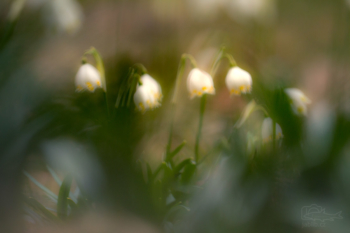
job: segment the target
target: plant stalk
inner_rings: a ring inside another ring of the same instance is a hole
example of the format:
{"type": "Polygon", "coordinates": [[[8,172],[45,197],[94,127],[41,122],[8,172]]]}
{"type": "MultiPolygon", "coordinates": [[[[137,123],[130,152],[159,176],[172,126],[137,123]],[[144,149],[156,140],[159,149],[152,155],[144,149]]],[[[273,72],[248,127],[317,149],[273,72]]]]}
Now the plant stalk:
{"type": "Polygon", "coordinates": [[[196,138],[195,149],[195,158],[196,164],[199,160],[199,145],[202,129],[204,113],[205,112],[206,98],[207,95],[205,93],[201,98],[200,109],[200,113],[199,124],[196,138]]]}

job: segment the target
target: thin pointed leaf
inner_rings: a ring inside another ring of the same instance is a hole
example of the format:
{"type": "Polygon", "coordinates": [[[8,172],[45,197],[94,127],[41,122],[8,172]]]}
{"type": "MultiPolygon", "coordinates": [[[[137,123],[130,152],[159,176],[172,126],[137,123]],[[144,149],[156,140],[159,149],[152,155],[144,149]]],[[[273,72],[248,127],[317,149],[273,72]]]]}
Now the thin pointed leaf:
{"type": "Polygon", "coordinates": [[[58,197],[58,196],[39,182],[33,177],[28,173],[25,171],[23,171],[24,175],[28,177],[31,181],[41,189],[46,192],[46,193],[50,199],[51,199],[56,203],[57,203],[58,197]]]}
{"type": "Polygon", "coordinates": [[[194,161],[190,162],[192,163],[186,164],[186,167],[185,165],[184,170],[181,176],[181,183],[185,185],[189,184],[190,182],[191,181],[196,169],[196,165],[194,161]]]}
{"type": "Polygon", "coordinates": [[[164,177],[164,182],[168,181],[173,178],[173,171],[170,165],[168,164],[170,163],[163,163],[164,177]]]}
{"type": "MultiPolygon", "coordinates": [[[[52,168],[47,165],[47,168],[52,176],[55,180],[58,185],[61,186],[62,184],[62,182],[56,173],[52,168]]],[[[77,199],[71,191],[69,194],[69,197],[75,202],[77,202],[77,199]]]]}
{"type": "Polygon", "coordinates": [[[78,206],[72,199],[68,198],[67,197],[68,205],[69,205],[71,210],[70,215],[70,217],[73,217],[78,215],[79,214],[79,210],[78,206]]]}
{"type": "Polygon", "coordinates": [[[190,159],[186,159],[184,160],[178,165],[174,168],[174,174],[177,175],[179,174],[177,173],[181,173],[180,172],[186,165],[191,163],[192,161],[192,159],[188,158],[190,159]]]}
{"type": "Polygon", "coordinates": [[[128,98],[127,100],[127,104],[125,105],[130,106],[131,101],[132,97],[136,90],[136,86],[138,81],[140,78],[141,77],[137,74],[133,74],[132,79],[131,88],[130,86],[128,98]]]}
{"type": "Polygon", "coordinates": [[[39,212],[44,216],[53,221],[58,221],[58,218],[46,208],[40,203],[36,200],[32,198],[29,198],[25,197],[24,200],[25,203],[30,206],[38,212],[39,212]]]}
{"type": "Polygon", "coordinates": [[[57,205],[57,214],[59,218],[63,220],[67,218],[68,206],[68,198],[71,186],[72,181],[72,177],[71,175],[67,175],[63,181],[59,191],[59,193],[57,205]]]}
{"type": "Polygon", "coordinates": [[[118,95],[115,106],[117,109],[120,106],[124,106],[125,99],[129,89],[130,83],[130,78],[133,74],[135,69],[129,68],[128,74],[126,78],[124,78],[120,86],[118,93],[118,95]]]}
{"type": "Polygon", "coordinates": [[[250,115],[254,110],[254,109],[257,105],[253,99],[245,108],[241,117],[240,118],[236,123],[234,127],[238,128],[242,126],[249,117],[250,115]]]}
{"type": "Polygon", "coordinates": [[[51,175],[59,186],[61,186],[62,182],[58,176],[52,168],[50,168],[47,164],[47,168],[51,175]]]}
{"type": "Polygon", "coordinates": [[[170,160],[181,151],[181,149],[188,143],[185,141],[183,141],[180,145],[171,152],[168,157],[167,160],[170,160]]]}
{"type": "Polygon", "coordinates": [[[164,168],[163,164],[166,162],[162,162],[155,171],[153,175],[153,179],[151,180],[154,180],[162,169],[164,168]]]}

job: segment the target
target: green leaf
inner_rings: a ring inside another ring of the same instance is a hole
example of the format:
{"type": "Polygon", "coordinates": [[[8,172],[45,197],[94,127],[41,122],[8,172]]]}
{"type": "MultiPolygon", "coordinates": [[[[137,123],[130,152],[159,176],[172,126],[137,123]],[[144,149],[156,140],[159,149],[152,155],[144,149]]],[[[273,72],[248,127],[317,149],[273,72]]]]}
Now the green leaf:
{"type": "Polygon", "coordinates": [[[130,77],[132,77],[134,73],[134,69],[130,68],[129,69],[128,74],[126,78],[123,77],[123,80],[120,85],[118,92],[118,94],[115,106],[117,109],[120,106],[124,106],[125,104],[126,96],[128,92],[130,84],[130,77]]]}
{"type": "Polygon", "coordinates": [[[164,182],[166,182],[172,179],[173,177],[173,171],[169,163],[167,163],[163,162],[164,178],[164,182]]]}
{"type": "Polygon", "coordinates": [[[47,168],[51,175],[59,186],[61,186],[62,182],[58,176],[52,168],[50,168],[47,164],[47,168]]]}
{"type": "Polygon", "coordinates": [[[242,115],[238,121],[236,122],[235,126],[236,128],[240,128],[245,122],[249,117],[254,110],[257,105],[253,99],[245,108],[242,115]]]}
{"type": "Polygon", "coordinates": [[[180,172],[186,165],[191,163],[192,161],[192,159],[188,158],[190,159],[187,159],[183,160],[180,164],[175,167],[173,172],[175,176],[179,174],[180,172]]]}
{"type": "Polygon", "coordinates": [[[68,206],[69,204],[71,211],[70,213],[70,217],[77,216],[79,213],[80,212],[78,206],[72,199],[68,198],[67,197],[68,206]]]}
{"type": "Polygon", "coordinates": [[[157,168],[154,173],[153,176],[152,180],[154,180],[160,172],[164,167],[163,163],[164,165],[165,163],[166,162],[162,162],[157,168]]]}
{"type": "Polygon", "coordinates": [[[47,209],[40,203],[36,200],[30,197],[29,198],[25,197],[24,198],[24,202],[35,210],[36,210],[36,212],[40,213],[44,216],[51,220],[56,222],[57,221],[59,220],[56,216],[47,209]]]}
{"type": "Polygon", "coordinates": [[[153,176],[151,168],[149,164],[150,163],[146,163],[147,175],[147,180],[149,184],[152,180],[153,176]]]}
{"type": "Polygon", "coordinates": [[[52,199],[56,204],[57,202],[58,196],[39,182],[33,177],[28,173],[25,171],[23,171],[24,175],[28,177],[32,182],[45,192],[46,192],[46,193],[50,199],[52,199]]]}
{"type": "Polygon", "coordinates": [[[189,184],[196,170],[196,164],[193,160],[192,162],[185,165],[184,170],[181,176],[181,183],[185,185],[189,184]]]}
{"type": "Polygon", "coordinates": [[[72,177],[71,175],[67,175],[63,181],[59,191],[57,206],[57,214],[59,218],[63,220],[67,218],[68,202],[68,198],[70,191],[72,181],[72,177]]]}
{"type": "MultiPolygon", "coordinates": [[[[47,168],[52,176],[55,180],[58,185],[61,186],[62,182],[56,173],[52,168],[47,165],[47,168]]],[[[69,197],[75,202],[77,202],[77,199],[72,192],[70,192],[69,197]]]]}
{"type": "Polygon", "coordinates": [[[165,201],[163,193],[163,185],[161,181],[160,180],[156,180],[158,181],[155,181],[153,186],[152,187],[152,195],[154,203],[156,207],[160,211],[164,208],[165,204],[165,201]]]}
{"type": "Polygon", "coordinates": [[[131,85],[129,89],[129,94],[127,100],[126,106],[128,106],[129,107],[132,100],[132,97],[136,90],[137,83],[139,82],[140,78],[139,74],[133,73],[131,77],[132,78],[131,85]]]}
{"type": "Polygon", "coordinates": [[[187,143],[186,141],[183,141],[181,144],[170,153],[167,159],[167,161],[170,161],[174,156],[178,154],[181,150],[187,143]]]}

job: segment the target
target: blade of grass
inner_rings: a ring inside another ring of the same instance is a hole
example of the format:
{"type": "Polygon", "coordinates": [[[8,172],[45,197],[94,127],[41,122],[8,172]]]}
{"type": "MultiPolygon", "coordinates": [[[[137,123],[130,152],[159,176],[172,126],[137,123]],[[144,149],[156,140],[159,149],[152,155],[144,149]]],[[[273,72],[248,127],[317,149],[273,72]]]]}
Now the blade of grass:
{"type": "Polygon", "coordinates": [[[165,160],[169,161],[176,155],[181,151],[181,150],[187,143],[188,142],[184,141],[182,143],[169,154],[167,159],[165,160]]]}
{"type": "Polygon", "coordinates": [[[49,219],[55,222],[58,221],[58,218],[46,208],[43,205],[33,198],[29,198],[25,197],[24,200],[25,203],[31,207],[36,210],[49,219]]]}
{"type": "MultiPolygon", "coordinates": [[[[50,167],[47,164],[47,168],[52,176],[55,180],[60,187],[62,184],[62,182],[55,171],[50,167]]],[[[77,202],[77,199],[75,195],[71,192],[70,191],[69,196],[74,202],[77,202]]]]}
{"type": "Polygon", "coordinates": [[[57,214],[59,218],[63,220],[67,218],[68,212],[68,198],[71,186],[72,181],[72,177],[71,175],[67,175],[63,181],[59,191],[57,206],[57,214]]]}
{"type": "Polygon", "coordinates": [[[56,203],[57,203],[58,197],[58,196],[39,182],[33,177],[28,173],[25,171],[23,171],[24,175],[28,177],[32,182],[45,192],[46,192],[46,193],[50,199],[51,199],[56,203]]]}

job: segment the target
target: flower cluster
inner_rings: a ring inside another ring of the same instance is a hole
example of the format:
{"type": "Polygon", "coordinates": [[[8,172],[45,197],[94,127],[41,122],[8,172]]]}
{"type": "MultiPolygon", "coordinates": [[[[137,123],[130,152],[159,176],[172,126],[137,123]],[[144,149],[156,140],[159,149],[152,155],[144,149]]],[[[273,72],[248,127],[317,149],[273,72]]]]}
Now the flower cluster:
{"type": "MultiPolygon", "coordinates": [[[[190,72],[188,76],[187,83],[187,87],[191,98],[194,98],[196,96],[200,97],[204,94],[215,94],[215,90],[214,86],[213,79],[210,74],[197,68],[193,68],[190,72]]],[[[250,74],[246,71],[242,69],[237,66],[230,68],[226,77],[226,85],[231,95],[238,95],[243,94],[250,93],[252,88],[252,78],[250,74]]]]}
{"type": "MultiPolygon", "coordinates": [[[[136,80],[129,91],[135,90],[133,98],[136,109],[144,113],[148,110],[151,110],[160,106],[162,99],[162,89],[159,83],[147,73],[146,69],[141,65],[143,67],[141,77],[133,73],[132,77],[134,81],[136,80]]],[[[187,80],[187,88],[191,98],[203,96],[205,94],[215,95],[215,90],[213,78],[210,74],[196,67],[195,60],[189,55],[184,56],[190,59],[194,68],[189,72],[187,80]]],[[[229,57],[231,66],[226,76],[225,82],[231,96],[251,93],[253,81],[251,76],[248,72],[237,66],[232,57],[229,57]]],[[[78,92],[85,90],[92,92],[97,88],[102,87],[102,78],[104,71],[100,71],[90,64],[84,63],[77,72],[75,83],[78,92]]],[[[284,91],[289,99],[293,110],[298,115],[307,115],[307,104],[312,103],[301,90],[294,88],[286,88],[284,91]]],[[[262,140],[265,144],[273,140],[273,134],[275,133],[275,139],[277,140],[284,137],[280,125],[276,123],[275,127],[272,119],[268,117],[263,120],[261,131],[262,140]],[[274,127],[276,132],[273,132],[274,127]]],[[[263,109],[262,107],[255,104],[253,104],[249,111],[245,113],[244,119],[246,119],[254,109],[263,109]]],[[[265,115],[269,115],[265,110],[265,115]]],[[[98,67],[104,66],[100,64],[98,67]]]]}

